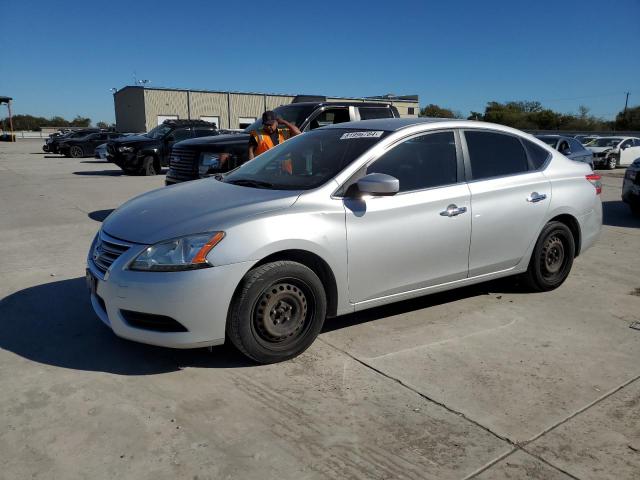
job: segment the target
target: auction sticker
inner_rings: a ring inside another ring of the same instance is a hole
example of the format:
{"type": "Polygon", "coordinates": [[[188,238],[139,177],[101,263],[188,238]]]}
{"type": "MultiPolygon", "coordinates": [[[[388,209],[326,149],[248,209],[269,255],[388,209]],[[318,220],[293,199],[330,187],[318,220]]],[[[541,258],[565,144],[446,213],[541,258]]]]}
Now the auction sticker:
{"type": "Polygon", "coordinates": [[[377,138],[381,137],[384,131],[361,131],[359,132],[355,132],[345,133],[340,137],[340,141],[341,140],[360,138],[377,138]]]}

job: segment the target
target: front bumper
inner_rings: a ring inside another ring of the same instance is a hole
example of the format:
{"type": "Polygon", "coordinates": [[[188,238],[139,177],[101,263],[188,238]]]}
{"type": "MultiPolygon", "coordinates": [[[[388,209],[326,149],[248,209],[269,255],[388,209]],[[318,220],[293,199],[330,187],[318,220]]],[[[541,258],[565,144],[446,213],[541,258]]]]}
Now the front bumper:
{"type": "Polygon", "coordinates": [[[91,294],[91,303],[98,317],[120,337],[143,343],[173,348],[193,348],[224,343],[227,314],[236,287],[254,262],[246,262],[182,272],[142,272],[127,270],[126,265],[145,249],[147,245],[134,245],[113,263],[104,276],[90,258],[87,267],[97,279],[96,292],[91,294]],[[179,332],[166,332],[134,327],[126,322],[122,311],[130,311],[171,317],[185,327],[187,331],[179,332]]]}

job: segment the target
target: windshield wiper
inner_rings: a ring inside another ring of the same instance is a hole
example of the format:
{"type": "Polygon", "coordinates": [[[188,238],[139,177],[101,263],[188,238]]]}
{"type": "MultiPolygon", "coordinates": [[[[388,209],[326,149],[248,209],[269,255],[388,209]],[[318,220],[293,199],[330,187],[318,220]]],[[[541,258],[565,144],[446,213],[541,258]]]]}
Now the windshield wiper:
{"type": "Polygon", "coordinates": [[[230,180],[226,182],[232,184],[236,185],[243,186],[258,188],[263,188],[270,189],[274,187],[272,183],[257,180],[247,179],[236,179],[234,180],[230,180]]]}

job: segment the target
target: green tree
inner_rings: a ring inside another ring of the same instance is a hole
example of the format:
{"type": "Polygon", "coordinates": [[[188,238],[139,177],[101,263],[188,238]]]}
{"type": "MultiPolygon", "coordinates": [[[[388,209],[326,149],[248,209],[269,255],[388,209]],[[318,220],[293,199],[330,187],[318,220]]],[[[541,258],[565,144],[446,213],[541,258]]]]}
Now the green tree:
{"type": "Polygon", "coordinates": [[[628,108],[626,112],[622,111],[617,114],[615,121],[615,128],[619,130],[640,130],[640,105],[634,107],[628,108]]]}
{"type": "Polygon", "coordinates": [[[109,124],[108,123],[103,121],[100,121],[96,123],[96,127],[101,129],[105,129],[109,128],[109,124]]]}
{"type": "Polygon", "coordinates": [[[435,104],[430,104],[421,109],[419,116],[423,117],[442,118],[461,118],[460,112],[455,112],[450,109],[444,108],[439,106],[435,104]]]}
{"type": "Polygon", "coordinates": [[[78,127],[88,127],[91,123],[91,119],[86,117],[82,117],[78,115],[70,122],[71,126],[78,127]]]}

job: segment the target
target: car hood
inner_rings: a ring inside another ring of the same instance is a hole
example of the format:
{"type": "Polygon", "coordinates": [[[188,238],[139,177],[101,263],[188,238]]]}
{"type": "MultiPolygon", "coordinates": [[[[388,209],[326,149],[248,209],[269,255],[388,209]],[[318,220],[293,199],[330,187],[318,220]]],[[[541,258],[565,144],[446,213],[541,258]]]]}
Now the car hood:
{"type": "Polygon", "coordinates": [[[210,178],[178,184],[148,192],[130,200],[111,213],[103,223],[104,231],[114,237],[135,243],[150,244],[177,237],[224,228],[228,222],[257,215],[264,212],[286,208],[293,205],[301,192],[295,191],[260,189],[228,184],[210,178]]]}
{"type": "Polygon", "coordinates": [[[113,143],[122,144],[136,144],[154,142],[160,141],[160,139],[153,139],[145,135],[131,135],[129,136],[116,138],[110,141],[113,143]]]}
{"type": "Polygon", "coordinates": [[[587,148],[593,152],[596,153],[600,153],[609,150],[613,149],[614,147],[609,146],[605,147],[596,147],[588,146],[590,147],[585,147],[587,148]]]}

